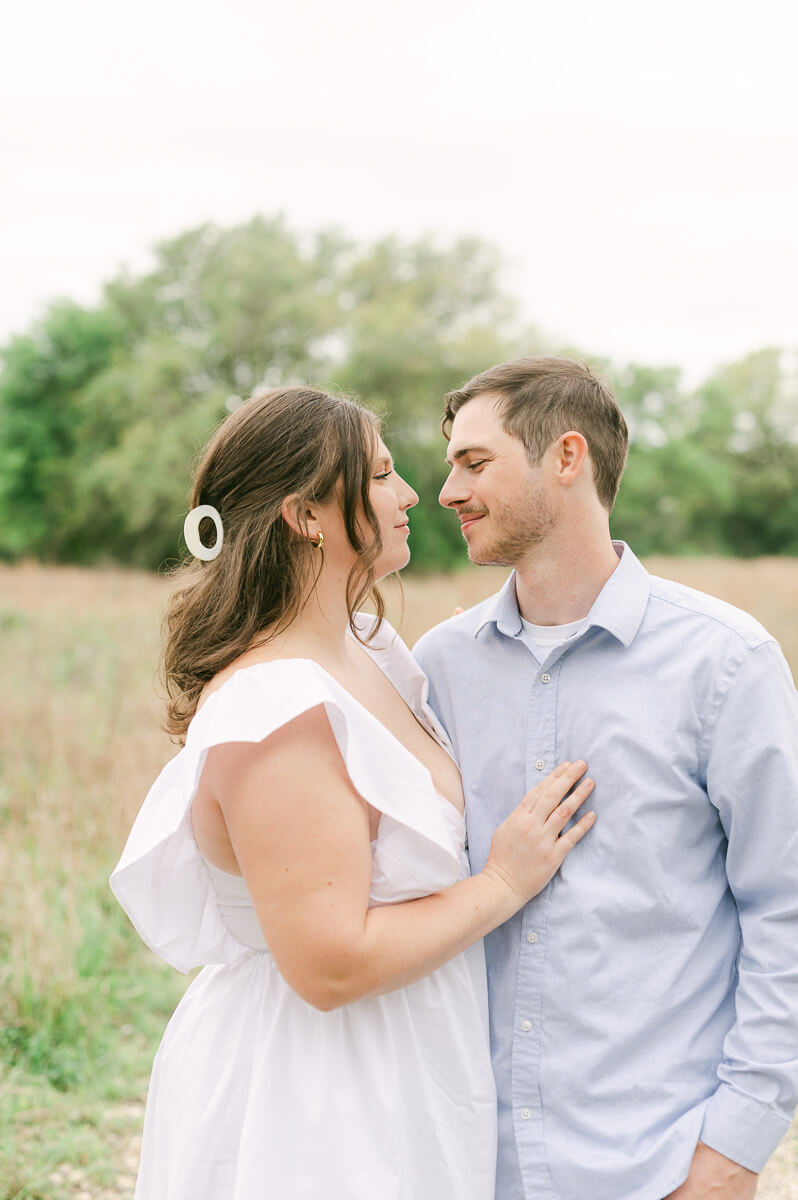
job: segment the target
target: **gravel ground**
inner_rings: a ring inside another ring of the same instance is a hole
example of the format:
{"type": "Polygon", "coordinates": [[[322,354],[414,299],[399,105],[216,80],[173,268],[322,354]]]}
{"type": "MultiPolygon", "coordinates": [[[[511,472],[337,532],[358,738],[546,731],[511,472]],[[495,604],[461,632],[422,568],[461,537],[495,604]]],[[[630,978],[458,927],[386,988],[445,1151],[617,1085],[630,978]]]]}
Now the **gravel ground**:
{"type": "Polygon", "coordinates": [[[756,1200],[798,1200],[798,1121],[796,1121],[790,1132],[783,1140],[761,1176],[756,1200]]]}
{"type": "MultiPolygon", "coordinates": [[[[69,1192],[73,1200],[132,1200],[140,1146],[140,1135],[121,1138],[118,1145],[119,1176],[111,1189],[92,1190],[81,1171],[67,1164],[60,1165],[51,1180],[69,1192]]],[[[757,1200],[798,1200],[798,1119],[785,1138],[762,1174],[757,1192],[757,1200]]],[[[143,1112],[143,1105],[129,1104],[116,1109],[116,1116],[140,1122],[143,1112]]]]}

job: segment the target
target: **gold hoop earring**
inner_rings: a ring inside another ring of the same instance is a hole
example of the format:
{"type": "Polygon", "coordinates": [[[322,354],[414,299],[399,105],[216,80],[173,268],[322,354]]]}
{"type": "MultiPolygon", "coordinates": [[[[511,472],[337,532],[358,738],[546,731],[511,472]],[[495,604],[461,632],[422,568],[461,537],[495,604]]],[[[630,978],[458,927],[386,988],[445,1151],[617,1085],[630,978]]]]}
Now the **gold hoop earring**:
{"type": "Polygon", "coordinates": [[[320,529],[317,536],[317,540],[309,539],[310,543],[315,549],[319,549],[323,546],[324,540],[324,534],[320,529]]]}

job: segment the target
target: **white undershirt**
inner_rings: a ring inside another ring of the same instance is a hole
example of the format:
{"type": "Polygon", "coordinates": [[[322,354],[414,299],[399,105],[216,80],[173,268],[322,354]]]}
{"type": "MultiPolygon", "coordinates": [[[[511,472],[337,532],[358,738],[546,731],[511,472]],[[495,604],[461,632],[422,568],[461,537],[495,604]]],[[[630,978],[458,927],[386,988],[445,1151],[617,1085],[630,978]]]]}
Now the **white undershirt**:
{"type": "Polygon", "coordinates": [[[537,625],[522,619],[522,631],[519,637],[529,648],[539,663],[543,662],[552,651],[568,641],[574,639],[584,630],[587,618],[582,618],[576,621],[559,625],[537,625]]]}

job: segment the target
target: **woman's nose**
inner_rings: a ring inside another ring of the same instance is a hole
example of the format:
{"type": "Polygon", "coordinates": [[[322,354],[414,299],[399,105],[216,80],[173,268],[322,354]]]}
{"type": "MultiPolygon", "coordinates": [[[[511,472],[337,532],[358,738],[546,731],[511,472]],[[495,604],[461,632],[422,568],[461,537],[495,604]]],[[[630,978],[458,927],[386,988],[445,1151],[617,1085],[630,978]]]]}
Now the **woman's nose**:
{"type": "Polygon", "coordinates": [[[419,496],[412,487],[408,484],[406,480],[402,479],[404,489],[404,493],[400,502],[400,507],[404,510],[410,509],[419,503],[419,496]]]}

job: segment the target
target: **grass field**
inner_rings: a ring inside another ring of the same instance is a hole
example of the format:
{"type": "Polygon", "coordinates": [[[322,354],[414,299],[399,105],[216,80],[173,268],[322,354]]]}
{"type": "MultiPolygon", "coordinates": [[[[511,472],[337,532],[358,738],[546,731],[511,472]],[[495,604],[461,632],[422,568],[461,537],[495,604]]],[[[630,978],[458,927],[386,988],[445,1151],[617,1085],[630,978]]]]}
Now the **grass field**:
{"type": "MultiPolygon", "coordinates": [[[[0,646],[4,682],[0,702],[0,1116],[0,1200],[119,1200],[132,1196],[137,1136],[152,1053],[186,980],[154,960],[131,931],[108,891],[107,880],[147,786],[174,749],[159,729],[160,709],[155,687],[160,615],[168,592],[165,582],[145,574],[24,566],[0,569],[0,646]]],[[[648,568],[722,596],[754,613],[780,639],[794,671],[798,675],[798,560],[655,560],[648,568]]],[[[472,570],[457,576],[407,579],[401,628],[409,642],[460,605],[468,606],[497,588],[505,573],[472,570]]],[[[793,1128],[763,1177],[758,1194],[766,1200],[798,1200],[798,1133],[793,1128]]],[[[389,616],[399,625],[400,604],[394,593],[389,616]]]]}

